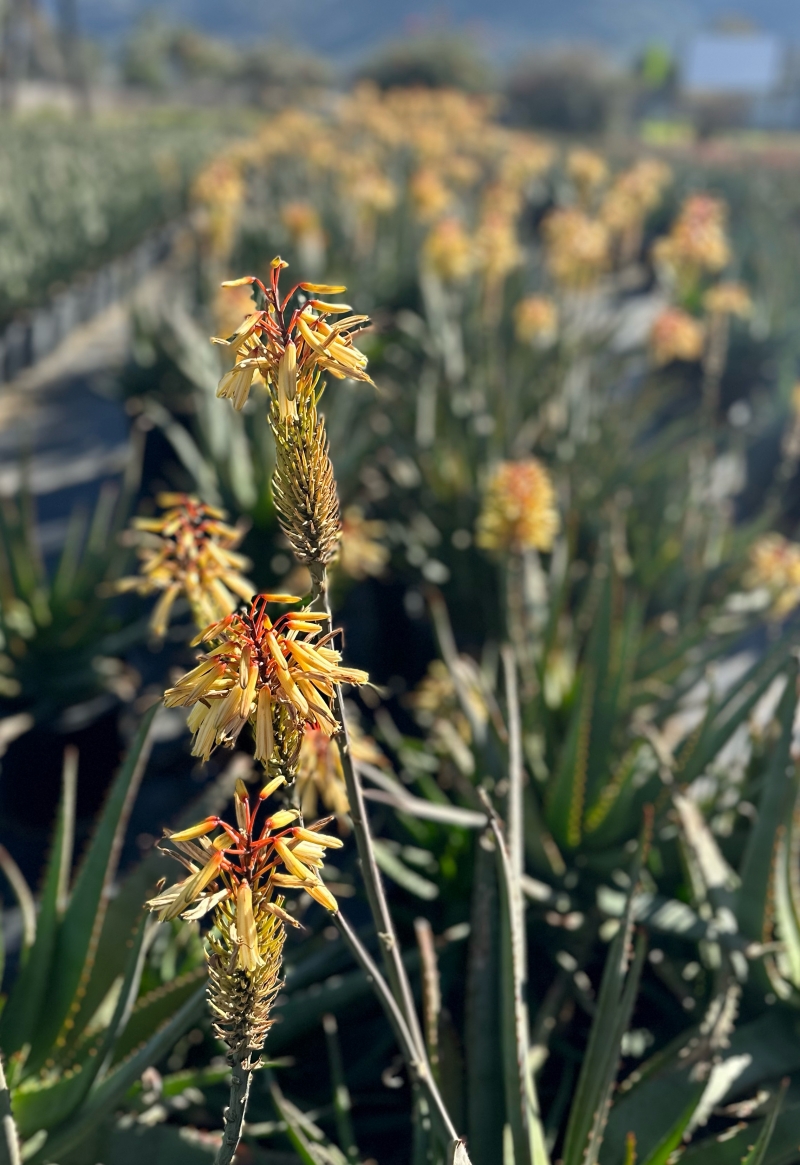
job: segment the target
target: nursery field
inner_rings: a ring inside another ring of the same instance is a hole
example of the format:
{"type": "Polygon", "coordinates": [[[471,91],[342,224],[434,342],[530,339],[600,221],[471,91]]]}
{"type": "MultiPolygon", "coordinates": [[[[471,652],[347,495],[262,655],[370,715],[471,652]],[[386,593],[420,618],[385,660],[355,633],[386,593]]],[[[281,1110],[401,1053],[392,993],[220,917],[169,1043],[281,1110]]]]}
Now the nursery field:
{"type": "MultiPolygon", "coordinates": [[[[5,1076],[1,1162],[125,1165],[132,1161],[414,1165],[789,1165],[800,1158],[800,745],[798,730],[800,240],[794,167],[547,139],[503,124],[488,101],[459,92],[358,88],[312,109],[293,108],[225,130],[198,120],[124,129],[0,130],[0,208],[0,312],[11,314],[168,221],[181,226],[157,277],[129,297],[129,349],[122,365],[80,389],[124,436],[125,464],[96,477],[61,526],[49,520],[57,487],[37,488],[35,439],[21,454],[18,491],[0,496],[0,869],[6,878],[0,1047],[5,1076]]],[[[55,379],[51,391],[68,406],[73,383],[55,379]]]]}
{"type": "Polygon", "coordinates": [[[189,184],[205,160],[222,146],[232,127],[214,113],[166,113],[106,114],[85,125],[52,115],[5,121],[0,128],[0,326],[18,309],[39,306],[56,288],[131,248],[149,231],[187,213],[189,184]]]}

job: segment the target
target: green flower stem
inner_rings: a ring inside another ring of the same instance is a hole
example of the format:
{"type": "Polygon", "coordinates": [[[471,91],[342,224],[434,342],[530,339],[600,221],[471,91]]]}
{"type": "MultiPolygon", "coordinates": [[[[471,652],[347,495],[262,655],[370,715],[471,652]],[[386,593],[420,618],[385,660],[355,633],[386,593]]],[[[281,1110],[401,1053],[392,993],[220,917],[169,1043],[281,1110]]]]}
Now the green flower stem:
{"type": "Polygon", "coordinates": [[[442,1140],[452,1158],[458,1148],[461,1154],[454,1159],[469,1165],[469,1158],[451,1120],[432,1075],[430,1066],[425,1055],[421,1056],[400,1008],[389,987],[371,957],[341,913],[337,912],[332,918],[359,964],[370,980],[394,1032],[413,1082],[417,1084],[424,1094],[430,1108],[431,1114],[442,1140]]]}
{"type": "Polygon", "coordinates": [[[222,1143],[215,1159],[214,1165],[230,1165],[236,1152],[242,1134],[252,1078],[253,1070],[250,1066],[250,1050],[244,1043],[238,1046],[232,1054],[231,1080],[229,1104],[224,1113],[224,1126],[222,1143]]]}
{"type": "MultiPolygon", "coordinates": [[[[351,746],[341,689],[337,685],[334,690],[333,707],[334,714],[341,727],[335,738],[339,747],[356,843],[368,900],[381,943],[386,972],[393,996],[403,1014],[417,1055],[425,1058],[424,1042],[411,988],[402,958],[402,954],[391,916],[370,833],[365,801],[359,777],[352,759],[351,746]]],[[[320,564],[313,564],[311,568],[314,598],[321,602],[328,615],[329,631],[333,628],[326,569],[320,564]]]]}

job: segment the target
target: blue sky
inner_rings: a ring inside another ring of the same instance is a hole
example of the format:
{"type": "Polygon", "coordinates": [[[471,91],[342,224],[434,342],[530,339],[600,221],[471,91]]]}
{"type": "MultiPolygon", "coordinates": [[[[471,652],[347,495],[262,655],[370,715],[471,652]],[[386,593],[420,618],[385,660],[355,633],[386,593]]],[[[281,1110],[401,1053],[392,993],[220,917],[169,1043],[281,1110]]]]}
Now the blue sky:
{"type": "Polygon", "coordinates": [[[115,40],[148,5],[167,20],[190,24],[241,41],[268,36],[343,60],[354,60],[386,39],[429,26],[461,27],[470,31],[493,58],[509,58],[524,49],[564,41],[599,41],[621,56],[650,40],[660,40],[678,47],[692,32],[707,26],[715,16],[738,14],[752,19],[760,27],[800,43],[800,0],[613,0],[460,0],[427,4],[418,0],[223,0],[165,0],[150,5],[146,0],[78,0],[83,26],[94,35],[115,40]]]}

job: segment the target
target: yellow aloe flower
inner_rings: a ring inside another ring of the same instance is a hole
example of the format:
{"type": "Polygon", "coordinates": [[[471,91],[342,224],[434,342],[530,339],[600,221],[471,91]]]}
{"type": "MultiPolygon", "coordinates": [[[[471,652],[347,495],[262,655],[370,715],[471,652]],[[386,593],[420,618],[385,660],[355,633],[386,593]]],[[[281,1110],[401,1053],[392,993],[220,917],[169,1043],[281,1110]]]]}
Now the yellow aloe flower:
{"type": "Polygon", "coordinates": [[[559,317],[557,305],[547,296],[533,295],[524,298],[516,306],[514,312],[515,336],[521,342],[544,348],[554,343],[558,333],[559,317]]]}
{"type": "Polygon", "coordinates": [[[339,907],[320,879],[326,850],[344,845],[339,838],[320,832],[332,818],[325,818],[308,827],[291,824],[300,816],[297,810],[279,810],[256,825],[261,807],[281,781],[269,783],[255,798],[251,797],[241,779],[235,789],[236,827],[213,815],[189,829],[172,833],[165,831],[166,851],[190,870],[189,877],[159,893],[146,904],[163,921],[180,917],[197,920],[230,899],[234,906],[239,968],[253,973],[264,963],[259,944],[259,919],[268,913],[296,927],[297,923],[283,908],[284,897],[276,895],[276,889],[299,887],[333,911],[339,907]],[[210,834],[220,831],[212,841],[210,834]]]}
{"type": "Polygon", "coordinates": [[[422,256],[424,266],[433,272],[446,283],[458,283],[467,279],[475,266],[477,257],[474,243],[458,217],[448,216],[440,220],[430,231],[423,245],[422,256]]]}
{"type": "Polygon", "coordinates": [[[703,353],[705,338],[705,330],[702,323],[680,308],[669,308],[662,311],[653,324],[650,335],[650,349],[654,363],[659,367],[677,360],[692,362],[699,360],[703,353]]]}
{"type": "Polygon", "coordinates": [[[600,217],[614,235],[622,235],[633,228],[638,228],[646,215],[658,205],[664,187],[671,181],[672,174],[668,165],[656,159],[642,159],[627,170],[618,175],[603,200],[600,210],[600,217]]]}
{"type": "Polygon", "coordinates": [[[726,280],[708,289],[703,298],[703,306],[710,316],[736,316],[742,319],[748,318],[752,311],[752,300],[749,292],[743,284],[726,280]]]}
{"type": "Polygon", "coordinates": [[[576,147],[568,153],[566,161],[567,174],[575,185],[582,203],[588,202],[593,192],[608,179],[608,165],[602,156],[591,150],[581,147],[576,147]]]}
{"type": "Polygon", "coordinates": [[[342,526],[338,565],[344,573],[357,580],[383,575],[390,558],[390,551],[381,540],[386,535],[386,527],[383,521],[366,519],[360,507],[351,505],[344,512],[342,526]]]}
{"type": "Polygon", "coordinates": [[[555,502],[555,491],[549,473],[543,464],[534,457],[525,460],[500,462],[489,481],[477,526],[476,542],[481,548],[492,551],[509,550],[520,552],[530,549],[549,551],[560,526],[560,518],[555,502]]]}
{"type": "Polygon", "coordinates": [[[279,288],[280,271],[289,265],[278,257],[272,261],[269,285],[251,275],[224,283],[223,287],[257,286],[267,306],[251,313],[231,336],[225,339],[213,337],[212,342],[233,348],[236,359],[235,366],[222,377],[216,395],[232,401],[234,408],[241,410],[247,401],[254,374],[258,371],[277,401],[281,417],[297,416],[297,399],[305,401],[318,397],[318,381],[321,374],[328,373],[338,379],[348,378],[373,384],[366,371],[367,359],[353,344],[353,334],[370,324],[367,316],[348,314],[349,306],[317,298],[341,294],[345,287],[299,282],[282,299],[279,288]],[[327,319],[344,313],[344,318],[332,323],[327,319]]]}
{"type": "Polygon", "coordinates": [[[196,624],[203,627],[230,614],[241,600],[250,601],[256,588],[240,573],[250,567],[249,560],[233,551],[242,539],[243,531],[225,524],[225,512],[210,506],[187,494],[161,493],[156,501],[166,511],[158,517],[133,519],[133,536],[138,542],[141,562],[138,575],[118,580],[114,589],[120,592],[133,591],[141,595],[160,594],[151,618],[151,630],[160,638],[165,634],[173,604],[182,595],[188,598],[196,624]]]}
{"type": "Polygon", "coordinates": [[[590,217],[577,208],[560,208],[551,211],[543,221],[542,232],[545,244],[545,256],[548,269],[557,283],[569,290],[584,290],[592,286],[608,268],[610,261],[610,237],[608,229],[602,221],[590,217]]]}
{"type": "Polygon", "coordinates": [[[266,612],[268,602],[300,602],[294,595],[257,595],[247,613],[236,613],[207,627],[195,642],[210,644],[209,651],[200,656],[200,662],[164,694],[167,707],[183,706],[191,708],[188,723],[194,737],[192,753],[207,760],[217,746],[233,747],[245,724],[251,723],[256,737],[256,759],[268,765],[275,745],[274,722],[282,712],[299,729],[306,723],[332,736],[339,727],[330,706],[336,684],[364,684],[369,680],[366,672],[341,666],[341,653],[330,645],[335,633],[321,634],[325,613],[304,610],[286,612],[273,623],[266,612]]]}
{"type": "MultiPolygon", "coordinates": [[[[350,810],[338,744],[320,730],[306,725],[300,750],[297,778],[297,790],[303,815],[310,818],[316,816],[319,798],[328,811],[340,818],[350,810]]],[[[356,723],[348,718],[351,754],[355,760],[383,768],[388,766],[386,758],[374,740],[363,733],[356,723]]]]}
{"type": "Polygon", "coordinates": [[[691,290],[704,273],[718,273],[729,263],[731,256],[730,246],[726,232],[727,206],[722,200],[703,194],[697,194],[686,199],[668,235],[656,241],[653,248],[653,257],[657,267],[683,291],[691,290]]]}
{"type": "Polygon", "coordinates": [[[790,541],[778,533],[770,533],[759,538],[750,550],[751,567],[744,578],[744,585],[751,589],[763,589],[768,592],[772,601],[771,615],[775,618],[783,618],[800,604],[800,543],[790,541]]]}
{"type": "Polygon", "coordinates": [[[435,168],[425,165],[415,172],[410,179],[409,190],[414,209],[419,220],[423,222],[431,222],[444,213],[450,205],[453,197],[451,192],[435,168]]]}

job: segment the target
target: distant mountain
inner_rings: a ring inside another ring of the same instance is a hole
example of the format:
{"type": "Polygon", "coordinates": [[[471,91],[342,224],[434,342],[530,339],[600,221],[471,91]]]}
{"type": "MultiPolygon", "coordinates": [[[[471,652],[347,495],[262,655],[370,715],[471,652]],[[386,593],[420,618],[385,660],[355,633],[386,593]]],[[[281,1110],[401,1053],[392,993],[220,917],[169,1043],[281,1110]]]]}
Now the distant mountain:
{"type": "Polygon", "coordinates": [[[558,0],[451,0],[442,4],[411,0],[224,0],[162,0],[157,4],[143,0],[77,0],[83,28],[91,35],[110,42],[119,39],[145,10],[157,11],[164,21],[190,24],[211,33],[242,42],[255,38],[273,38],[299,48],[306,48],[348,64],[390,39],[426,29],[456,28],[470,32],[490,57],[501,60],[516,56],[523,50],[565,41],[595,41],[606,45],[612,54],[625,56],[645,42],[659,40],[676,47],[694,31],[707,26],[713,19],[733,14],[747,18],[760,28],[800,43],[800,3],[796,0],[558,0]]]}

